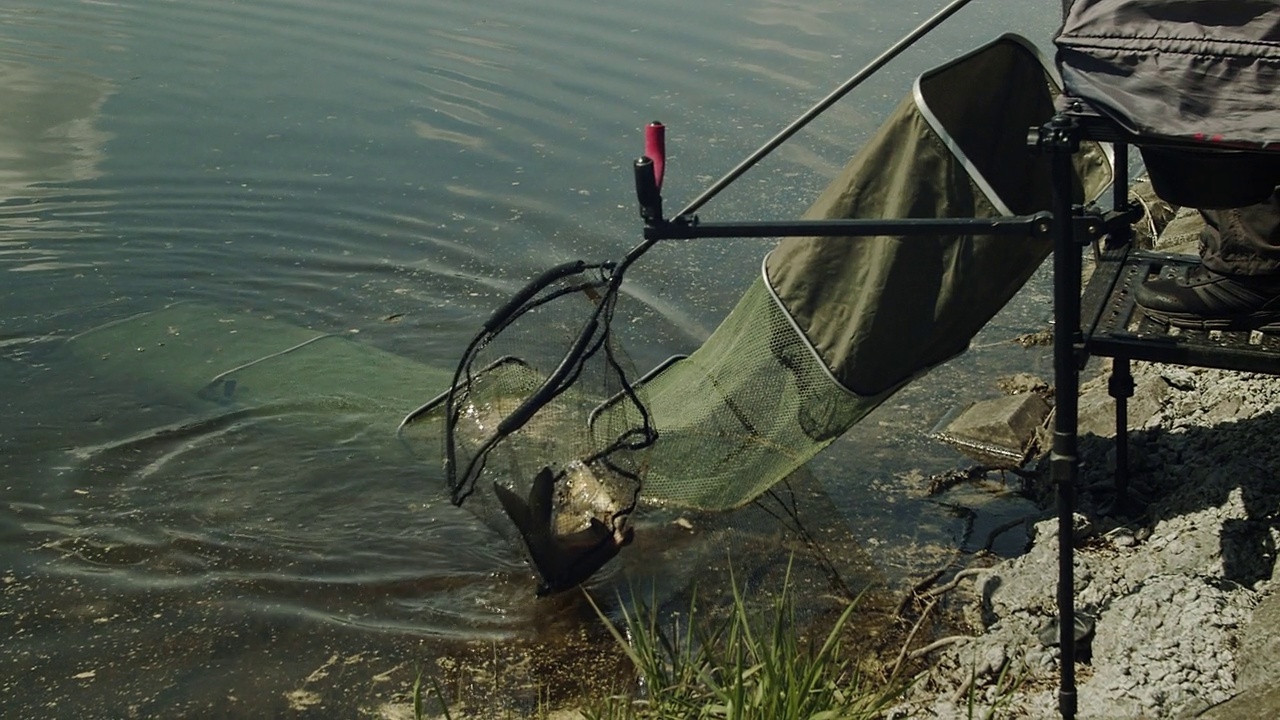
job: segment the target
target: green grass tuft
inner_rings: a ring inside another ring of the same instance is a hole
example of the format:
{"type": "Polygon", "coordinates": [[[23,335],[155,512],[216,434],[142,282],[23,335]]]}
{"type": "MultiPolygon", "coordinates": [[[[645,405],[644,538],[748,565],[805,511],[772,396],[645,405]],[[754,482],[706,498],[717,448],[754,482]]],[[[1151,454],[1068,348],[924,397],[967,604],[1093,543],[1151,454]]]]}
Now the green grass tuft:
{"type": "Polygon", "coordinates": [[[751,610],[733,578],[733,607],[722,621],[702,616],[694,599],[686,616],[669,627],[660,626],[655,609],[638,602],[631,612],[624,606],[622,628],[611,624],[592,600],[595,609],[638,671],[641,687],[640,697],[610,697],[583,712],[591,720],[647,720],[653,718],[692,718],[700,720],[853,720],[875,717],[901,695],[906,685],[869,677],[860,671],[856,662],[845,654],[841,640],[857,603],[848,605],[821,643],[803,643],[797,634],[789,569],[782,590],[762,613],[751,610]]]}

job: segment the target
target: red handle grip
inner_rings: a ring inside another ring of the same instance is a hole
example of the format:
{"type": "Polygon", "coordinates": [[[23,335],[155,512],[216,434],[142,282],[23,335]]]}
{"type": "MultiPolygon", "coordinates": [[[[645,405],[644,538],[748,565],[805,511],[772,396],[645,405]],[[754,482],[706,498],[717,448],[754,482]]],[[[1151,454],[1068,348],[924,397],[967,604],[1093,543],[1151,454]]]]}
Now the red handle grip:
{"type": "Polygon", "coordinates": [[[660,190],[663,180],[665,161],[665,127],[662,123],[655,121],[645,127],[645,156],[653,160],[653,170],[656,185],[660,190]]]}

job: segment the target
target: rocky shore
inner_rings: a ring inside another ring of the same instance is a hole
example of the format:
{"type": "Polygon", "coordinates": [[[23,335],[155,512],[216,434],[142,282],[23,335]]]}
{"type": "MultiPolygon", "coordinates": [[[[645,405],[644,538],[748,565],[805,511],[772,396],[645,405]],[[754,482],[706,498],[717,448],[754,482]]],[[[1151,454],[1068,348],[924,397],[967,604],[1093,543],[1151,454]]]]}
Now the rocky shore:
{"type": "MultiPolygon", "coordinates": [[[[1081,397],[1081,487],[1075,539],[1076,609],[1094,620],[1092,637],[1081,645],[1077,679],[1080,718],[1280,717],[1280,693],[1271,690],[1280,676],[1280,574],[1275,565],[1280,532],[1280,377],[1137,362],[1133,368],[1137,392],[1130,402],[1131,485],[1136,502],[1128,514],[1109,513],[1114,456],[1114,407],[1103,376],[1084,384],[1081,397]]],[[[968,636],[939,649],[894,717],[967,717],[982,717],[995,706],[1000,716],[1057,718],[1058,649],[1045,641],[1053,636],[1058,543],[1056,520],[1028,522],[1029,552],[966,577],[951,601],[963,614],[968,636]]]]}

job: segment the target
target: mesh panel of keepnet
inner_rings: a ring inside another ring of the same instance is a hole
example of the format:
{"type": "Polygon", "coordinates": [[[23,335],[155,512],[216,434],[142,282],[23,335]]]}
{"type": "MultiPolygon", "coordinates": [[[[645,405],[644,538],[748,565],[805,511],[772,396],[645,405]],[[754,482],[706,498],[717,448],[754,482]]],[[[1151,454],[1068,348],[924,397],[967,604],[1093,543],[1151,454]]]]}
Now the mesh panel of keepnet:
{"type": "Polygon", "coordinates": [[[629,365],[610,337],[609,326],[616,293],[609,291],[609,274],[594,267],[548,282],[481,338],[463,365],[451,402],[443,407],[450,427],[450,488],[456,501],[470,506],[492,525],[510,535],[511,526],[493,495],[492,486],[498,483],[522,498],[529,495],[535,476],[548,467],[556,479],[551,530],[561,536],[589,527],[592,517],[611,528],[619,528],[636,505],[645,468],[645,456],[653,437],[645,412],[628,391],[629,365]],[[553,377],[561,377],[524,423],[510,422],[553,377]],[[612,412],[598,412],[602,405],[616,409],[612,412]]]}
{"type": "Polygon", "coordinates": [[[721,510],[744,505],[808,460],[874,407],[875,403],[849,393],[832,378],[777,303],[763,279],[757,279],[723,323],[693,355],[672,365],[640,388],[640,396],[651,412],[659,437],[649,460],[643,496],[658,502],[709,510],[721,510]]]}

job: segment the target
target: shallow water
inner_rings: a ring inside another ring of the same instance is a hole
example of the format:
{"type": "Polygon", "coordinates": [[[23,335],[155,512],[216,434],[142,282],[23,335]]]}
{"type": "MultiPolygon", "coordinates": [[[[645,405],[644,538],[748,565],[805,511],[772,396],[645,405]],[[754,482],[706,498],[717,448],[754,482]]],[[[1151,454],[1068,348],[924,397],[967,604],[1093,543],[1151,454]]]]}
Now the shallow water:
{"type": "MultiPolygon", "coordinates": [[[[380,707],[412,680],[414,668],[448,660],[479,667],[532,653],[567,676],[608,644],[581,599],[532,600],[532,581],[518,552],[471,514],[447,503],[437,464],[405,453],[382,428],[431,396],[484,316],[530,277],[557,261],[618,258],[640,239],[628,169],[645,122],[661,118],[669,127],[666,196],[680,205],[935,9],[929,2],[864,3],[739,0],[719,4],[584,2],[300,2],[9,0],[0,14],[0,479],[0,568],[7,640],[0,654],[6,715],[99,717],[353,711],[380,707]],[[307,385],[284,363],[254,388],[271,400],[251,411],[200,399],[190,385],[227,369],[204,350],[239,327],[260,356],[281,350],[285,337],[329,335],[360,349],[307,385]],[[175,305],[191,311],[146,338],[94,327],[175,305]]],[[[950,548],[975,542],[953,510],[911,492],[913,477],[966,463],[924,435],[951,404],[994,394],[993,377],[1014,370],[1047,372],[1043,357],[999,342],[1045,323],[1047,291],[1039,278],[963,357],[902,393],[814,463],[813,474],[868,573],[899,583],[950,548]]],[[[1011,0],[977,2],[852,95],[702,211],[707,219],[778,219],[797,215],[922,71],[1007,29],[1046,41],[1057,12],[1011,0]]],[[[696,346],[741,293],[768,244],[752,240],[660,245],[629,274],[625,314],[633,360],[641,369],[696,346]]],[[[665,529],[653,532],[646,561],[623,563],[594,586],[606,599],[626,583],[659,580],[677,597],[722,536],[687,538],[665,529]]],[[[990,524],[1021,507],[972,492],[950,500],[986,509],[978,522],[990,524]]],[[[743,540],[744,553],[776,569],[780,559],[743,540]]]]}

